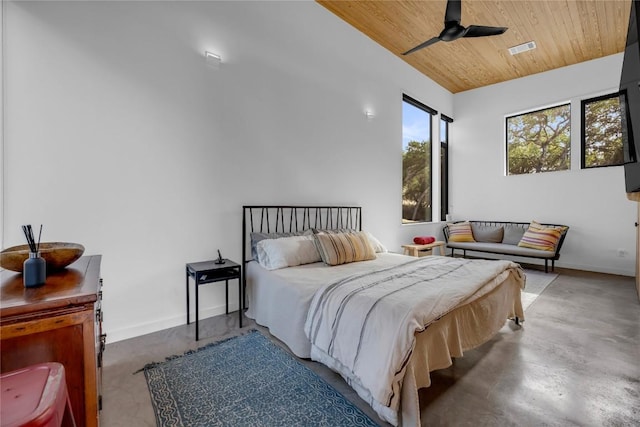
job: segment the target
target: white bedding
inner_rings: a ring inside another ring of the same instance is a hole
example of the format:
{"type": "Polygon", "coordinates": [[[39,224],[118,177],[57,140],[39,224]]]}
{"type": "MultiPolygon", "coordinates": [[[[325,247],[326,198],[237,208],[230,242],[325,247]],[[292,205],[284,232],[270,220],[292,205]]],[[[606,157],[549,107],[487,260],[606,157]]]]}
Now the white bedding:
{"type": "Polygon", "coordinates": [[[309,307],[315,291],[326,284],[351,275],[404,263],[416,258],[390,253],[379,253],[375,260],[353,263],[330,267],[321,262],[276,270],[268,271],[253,261],[248,263],[246,269],[248,309],[246,315],[261,325],[268,327],[271,334],[284,342],[297,357],[310,358],[311,345],[303,330],[309,307]]]}
{"type": "MultiPolygon", "coordinates": [[[[513,274],[504,274],[494,280],[495,290],[485,289],[473,303],[466,302],[444,315],[423,332],[416,335],[415,348],[403,374],[402,390],[394,390],[394,397],[388,406],[373,399],[370,390],[341,372],[347,381],[374,409],[384,419],[394,424],[419,425],[420,419],[418,388],[430,386],[429,371],[450,366],[452,357],[461,356],[463,351],[477,346],[485,342],[499,330],[507,317],[523,316],[519,293],[524,282],[513,274]]],[[[416,261],[416,258],[395,254],[382,253],[375,260],[330,267],[322,263],[316,263],[272,271],[267,271],[252,261],[246,267],[248,307],[247,316],[255,319],[257,323],[268,327],[272,335],[283,341],[297,356],[307,358],[311,357],[311,345],[303,329],[312,300],[317,290],[334,281],[356,274],[416,261]]],[[[329,367],[340,372],[340,364],[331,365],[332,361],[324,361],[329,367]]]]}
{"type": "Polygon", "coordinates": [[[315,293],[304,329],[312,344],[311,358],[330,367],[347,379],[352,386],[357,384],[363,398],[371,404],[385,420],[397,425],[397,411],[399,407],[401,385],[416,342],[416,333],[422,332],[435,321],[458,307],[471,303],[495,289],[511,274],[524,278],[519,265],[509,261],[468,260],[460,258],[424,257],[397,266],[353,276],[324,286],[315,293]]]}

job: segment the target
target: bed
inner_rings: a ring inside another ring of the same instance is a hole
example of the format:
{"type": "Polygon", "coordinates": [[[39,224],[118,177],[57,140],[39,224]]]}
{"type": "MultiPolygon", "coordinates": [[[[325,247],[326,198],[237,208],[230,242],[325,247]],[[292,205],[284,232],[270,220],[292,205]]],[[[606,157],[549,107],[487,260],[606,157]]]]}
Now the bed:
{"type": "Polygon", "coordinates": [[[247,316],[269,329],[271,334],[286,344],[296,356],[319,361],[342,375],[349,385],[386,421],[394,425],[420,425],[418,389],[430,386],[430,371],[450,367],[453,358],[462,356],[463,352],[485,343],[499,331],[507,319],[522,320],[524,316],[520,297],[525,278],[520,266],[508,261],[471,260],[436,256],[417,258],[386,252],[370,233],[362,232],[362,211],[360,207],[340,206],[244,206],[243,211],[243,243],[244,287],[246,294],[247,316]],[[310,257],[305,258],[305,249],[295,251],[302,254],[291,266],[269,265],[256,250],[278,245],[313,241],[321,253],[318,236],[333,233],[343,237],[346,232],[366,236],[375,254],[371,259],[330,266],[320,260],[313,261],[311,246],[305,246],[310,257]]]}

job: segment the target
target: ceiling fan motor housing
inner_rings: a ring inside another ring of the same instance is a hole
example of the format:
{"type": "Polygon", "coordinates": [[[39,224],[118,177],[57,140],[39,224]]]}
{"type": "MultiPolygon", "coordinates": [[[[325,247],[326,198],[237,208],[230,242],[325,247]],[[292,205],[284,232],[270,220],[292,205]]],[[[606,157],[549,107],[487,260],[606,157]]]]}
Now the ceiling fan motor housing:
{"type": "Polygon", "coordinates": [[[458,23],[456,22],[447,22],[443,30],[438,37],[441,41],[452,41],[457,39],[461,37],[466,33],[467,29],[458,23]]]}

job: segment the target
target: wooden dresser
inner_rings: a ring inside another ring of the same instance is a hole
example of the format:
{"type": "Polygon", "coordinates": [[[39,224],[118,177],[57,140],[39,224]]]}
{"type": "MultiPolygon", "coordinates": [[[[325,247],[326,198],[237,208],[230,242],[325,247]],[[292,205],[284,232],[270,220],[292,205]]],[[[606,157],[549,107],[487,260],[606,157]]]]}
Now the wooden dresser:
{"type": "Polygon", "coordinates": [[[102,353],[105,345],[105,337],[102,332],[101,289],[100,266],[101,256],[84,256],[63,270],[47,274],[46,284],[37,288],[24,288],[22,274],[5,270],[0,272],[1,283],[0,292],[0,372],[6,372],[37,363],[55,361],[64,364],[71,403],[77,425],[90,427],[99,425],[102,353]]]}

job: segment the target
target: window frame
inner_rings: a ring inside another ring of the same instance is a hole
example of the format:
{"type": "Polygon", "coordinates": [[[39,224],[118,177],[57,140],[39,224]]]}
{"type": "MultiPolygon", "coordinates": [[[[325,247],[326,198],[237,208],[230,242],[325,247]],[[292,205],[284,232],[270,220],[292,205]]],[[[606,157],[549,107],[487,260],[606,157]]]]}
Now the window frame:
{"type": "Polygon", "coordinates": [[[505,115],[504,123],[505,153],[504,151],[505,171],[504,169],[505,176],[515,176],[530,175],[538,173],[557,172],[567,171],[571,170],[572,142],[572,127],[573,123],[572,110],[572,101],[564,101],[562,102],[538,108],[508,115],[505,115]],[[532,114],[547,110],[553,109],[560,107],[569,107],[569,141],[567,145],[569,150],[569,160],[567,169],[549,170],[517,174],[513,174],[509,172],[509,119],[530,114],[532,114]]]}
{"type": "MultiPolygon", "coordinates": [[[[433,117],[438,114],[438,111],[415,99],[410,96],[403,93],[402,97],[402,101],[429,114],[429,171],[428,183],[430,190],[430,195],[431,217],[427,218],[423,221],[405,222],[403,206],[404,198],[404,191],[402,191],[401,208],[401,225],[421,224],[434,222],[433,199],[434,201],[433,192],[433,167],[434,157],[433,152],[434,142],[433,131],[434,133],[433,117]]],[[[404,186],[404,173],[403,171],[402,182],[402,186],[404,186]]],[[[402,168],[404,171],[404,164],[402,168]]],[[[403,157],[404,155],[404,149],[403,151],[403,157]]],[[[404,162],[404,157],[402,161],[404,162]]]]}
{"type": "Polygon", "coordinates": [[[449,144],[450,130],[449,125],[453,123],[453,119],[441,113],[440,118],[440,125],[445,125],[445,138],[442,137],[442,131],[440,131],[440,221],[446,221],[446,217],[448,213],[449,191],[449,144]]]}
{"type": "MultiPolygon", "coordinates": [[[[624,155],[621,163],[613,164],[589,166],[586,165],[586,106],[589,104],[609,99],[616,98],[620,101],[621,91],[610,93],[590,98],[580,100],[581,105],[580,128],[581,135],[580,158],[580,169],[594,169],[606,167],[623,166],[624,164],[624,155]]],[[[620,108],[621,132],[622,130],[622,115],[624,112],[620,108]]],[[[623,146],[621,150],[624,150],[623,146]]]]}

